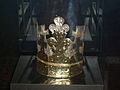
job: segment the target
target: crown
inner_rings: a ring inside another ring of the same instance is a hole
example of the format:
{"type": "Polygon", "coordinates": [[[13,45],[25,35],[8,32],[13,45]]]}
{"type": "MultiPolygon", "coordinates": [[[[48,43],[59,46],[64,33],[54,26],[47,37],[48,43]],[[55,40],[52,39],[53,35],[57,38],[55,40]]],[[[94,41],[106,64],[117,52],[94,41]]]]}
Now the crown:
{"type": "Polygon", "coordinates": [[[45,30],[45,26],[43,25],[42,24],[41,29],[42,30],[38,31],[38,37],[37,46],[38,50],[37,59],[37,70],[40,74],[45,75],[50,77],[61,78],[65,78],[72,77],[81,73],[82,72],[83,56],[83,41],[81,41],[81,38],[83,38],[84,34],[80,32],[80,26],[76,26],[76,31],[74,31],[72,32],[72,36],[74,36],[74,40],[73,41],[69,38],[66,37],[69,31],[69,26],[68,24],[64,24],[65,21],[64,20],[62,17],[55,17],[54,19],[54,23],[56,24],[51,24],[49,25],[49,29],[45,30]],[[46,38],[47,35],[51,36],[50,38],[46,38]]]}

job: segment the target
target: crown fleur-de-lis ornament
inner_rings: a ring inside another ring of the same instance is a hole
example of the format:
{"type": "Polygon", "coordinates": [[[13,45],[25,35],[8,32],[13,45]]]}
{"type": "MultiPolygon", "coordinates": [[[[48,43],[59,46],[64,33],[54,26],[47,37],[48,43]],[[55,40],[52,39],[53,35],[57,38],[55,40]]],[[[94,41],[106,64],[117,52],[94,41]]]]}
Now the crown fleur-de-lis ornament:
{"type": "Polygon", "coordinates": [[[59,32],[64,32],[66,34],[66,32],[68,32],[69,31],[69,27],[68,24],[64,24],[64,19],[62,17],[57,17],[54,19],[54,22],[55,24],[51,24],[49,26],[50,31],[52,32],[52,35],[54,32],[58,32],[59,31],[59,32]],[[64,25],[63,24],[64,24],[64,25]]]}

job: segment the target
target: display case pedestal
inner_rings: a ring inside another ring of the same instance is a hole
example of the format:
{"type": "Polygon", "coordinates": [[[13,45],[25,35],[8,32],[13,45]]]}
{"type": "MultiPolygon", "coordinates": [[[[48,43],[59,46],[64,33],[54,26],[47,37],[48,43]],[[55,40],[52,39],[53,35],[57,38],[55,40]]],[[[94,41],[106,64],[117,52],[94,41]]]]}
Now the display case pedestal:
{"type": "Polygon", "coordinates": [[[64,80],[62,81],[67,80],[67,84],[69,81],[71,82],[70,85],[53,85],[47,84],[50,80],[57,81],[57,82],[61,81],[60,79],[50,78],[49,78],[45,76],[43,76],[38,73],[37,74],[36,67],[36,63],[35,56],[21,56],[18,63],[15,71],[10,85],[10,89],[13,90],[62,90],[60,89],[69,90],[103,90],[103,83],[99,67],[98,63],[97,58],[96,56],[86,56],[84,59],[85,65],[84,63],[83,69],[84,73],[78,76],[73,77],[68,79],[61,79],[64,80]]]}

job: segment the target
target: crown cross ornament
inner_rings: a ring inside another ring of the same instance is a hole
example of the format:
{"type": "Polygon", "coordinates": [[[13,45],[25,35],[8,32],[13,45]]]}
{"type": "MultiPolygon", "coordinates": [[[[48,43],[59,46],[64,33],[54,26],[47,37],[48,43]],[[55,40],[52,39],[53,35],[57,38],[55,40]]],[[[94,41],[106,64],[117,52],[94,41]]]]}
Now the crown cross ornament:
{"type": "MultiPolygon", "coordinates": [[[[66,78],[75,76],[81,73],[82,72],[82,68],[83,60],[82,55],[79,49],[82,42],[76,43],[81,34],[78,28],[77,27],[76,32],[73,32],[73,36],[74,36],[76,41],[72,41],[70,38],[66,38],[67,33],[69,30],[69,26],[68,24],[64,24],[64,19],[61,17],[55,17],[54,19],[54,23],[56,24],[51,24],[49,25],[49,29],[52,35],[52,37],[48,38],[49,39],[44,38],[44,43],[46,43],[46,46],[44,46],[45,44],[41,47],[44,47],[44,52],[38,51],[37,60],[37,70],[40,74],[45,75],[50,77],[59,78],[66,78]]],[[[49,36],[48,30],[43,30],[46,28],[42,28],[40,35],[42,35],[46,37],[47,33],[49,36]]],[[[38,41],[39,43],[39,40],[38,41]]]]}

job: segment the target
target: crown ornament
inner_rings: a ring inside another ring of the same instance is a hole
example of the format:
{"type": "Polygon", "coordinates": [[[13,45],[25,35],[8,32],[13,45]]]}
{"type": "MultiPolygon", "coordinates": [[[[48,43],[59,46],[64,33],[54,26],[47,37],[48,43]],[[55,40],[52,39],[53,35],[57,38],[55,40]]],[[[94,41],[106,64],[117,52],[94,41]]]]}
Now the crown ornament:
{"type": "Polygon", "coordinates": [[[74,41],[73,41],[69,38],[66,37],[67,33],[68,31],[69,33],[69,28],[70,28],[68,24],[64,24],[65,21],[64,20],[62,17],[55,17],[54,19],[54,23],[56,24],[51,24],[49,25],[49,29],[45,30],[45,26],[43,25],[42,24],[41,29],[38,33],[39,38],[37,42],[38,53],[37,56],[37,71],[41,74],[49,77],[60,78],[65,78],[72,77],[78,75],[82,72],[83,56],[83,41],[81,41],[81,37],[83,36],[78,25],[76,28],[76,31],[73,31],[74,41]],[[50,35],[50,31],[52,35],[50,38],[46,38],[46,35],[50,35]]]}

